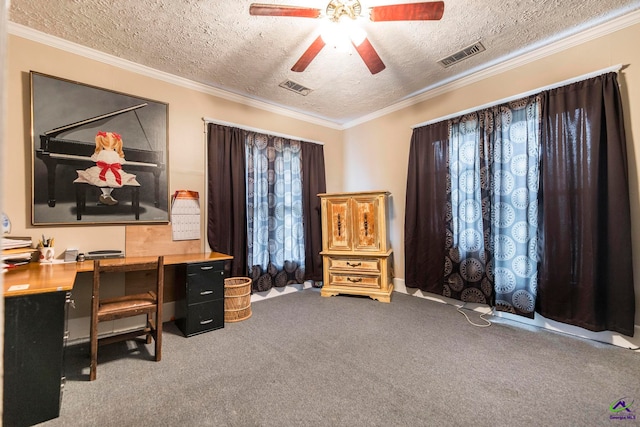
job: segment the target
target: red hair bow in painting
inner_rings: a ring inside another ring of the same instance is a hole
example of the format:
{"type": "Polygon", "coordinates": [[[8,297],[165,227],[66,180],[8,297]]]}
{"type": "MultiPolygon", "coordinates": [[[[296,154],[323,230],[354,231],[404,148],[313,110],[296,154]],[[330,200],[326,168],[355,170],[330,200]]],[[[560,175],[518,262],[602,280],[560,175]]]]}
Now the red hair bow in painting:
{"type": "MultiPolygon", "coordinates": [[[[114,132],[110,132],[113,136],[115,139],[120,140],[122,139],[120,134],[114,132]]],[[[107,137],[107,132],[101,131],[99,131],[96,136],[107,137]]]]}

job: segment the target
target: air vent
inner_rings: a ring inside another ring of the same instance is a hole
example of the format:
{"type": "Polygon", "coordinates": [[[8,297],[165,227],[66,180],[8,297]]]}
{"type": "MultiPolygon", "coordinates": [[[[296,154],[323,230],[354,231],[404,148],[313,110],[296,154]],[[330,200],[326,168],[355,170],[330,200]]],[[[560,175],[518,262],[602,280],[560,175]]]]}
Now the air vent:
{"type": "Polygon", "coordinates": [[[451,66],[461,61],[477,54],[485,50],[485,48],[480,41],[463,49],[457,52],[452,55],[442,59],[437,62],[446,68],[451,66]]]}
{"type": "Polygon", "coordinates": [[[290,80],[287,80],[279,84],[279,86],[297,93],[301,95],[305,96],[312,92],[312,89],[306,87],[300,84],[290,80]]]}

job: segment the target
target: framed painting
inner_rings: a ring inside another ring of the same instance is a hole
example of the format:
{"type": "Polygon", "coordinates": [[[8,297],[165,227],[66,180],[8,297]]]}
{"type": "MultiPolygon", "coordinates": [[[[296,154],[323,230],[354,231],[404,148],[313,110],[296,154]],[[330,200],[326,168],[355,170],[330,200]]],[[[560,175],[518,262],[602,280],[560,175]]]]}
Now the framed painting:
{"type": "Polygon", "coordinates": [[[100,88],[31,71],[32,179],[32,225],[54,225],[146,223],[169,223],[168,142],[168,104],[100,88]]]}

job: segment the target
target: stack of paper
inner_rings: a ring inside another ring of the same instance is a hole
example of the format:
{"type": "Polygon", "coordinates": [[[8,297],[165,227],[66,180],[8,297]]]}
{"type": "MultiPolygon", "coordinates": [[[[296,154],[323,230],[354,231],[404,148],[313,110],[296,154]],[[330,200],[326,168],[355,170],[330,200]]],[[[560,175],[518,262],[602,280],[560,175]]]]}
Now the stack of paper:
{"type": "Polygon", "coordinates": [[[14,237],[6,236],[2,238],[2,254],[1,259],[3,263],[10,264],[20,264],[32,261],[33,253],[38,251],[32,248],[32,241],[30,237],[14,237]]]}
{"type": "Polygon", "coordinates": [[[4,236],[2,239],[2,250],[8,249],[28,247],[32,247],[32,241],[30,237],[19,237],[4,236]]]}

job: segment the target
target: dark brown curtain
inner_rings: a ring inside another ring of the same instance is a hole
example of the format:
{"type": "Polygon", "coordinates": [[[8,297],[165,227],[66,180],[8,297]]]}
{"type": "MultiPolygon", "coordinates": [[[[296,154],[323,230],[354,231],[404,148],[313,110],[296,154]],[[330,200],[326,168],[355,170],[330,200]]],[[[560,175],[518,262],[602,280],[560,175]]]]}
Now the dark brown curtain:
{"type": "Polygon", "coordinates": [[[212,250],[234,256],[233,261],[227,265],[229,276],[247,276],[246,186],[245,179],[245,155],[244,130],[210,123],[208,127],[208,225],[208,242],[212,250]]]}
{"type": "Polygon", "coordinates": [[[408,169],[405,216],[405,286],[443,295],[443,284],[446,238],[446,207],[447,199],[446,192],[448,137],[448,121],[438,123],[414,129],[411,140],[408,169]]]}
{"type": "Polygon", "coordinates": [[[302,141],[302,170],[304,230],[305,236],[305,279],[319,282],[323,280],[322,265],[322,257],[320,253],[322,249],[321,204],[318,194],[326,192],[326,181],[323,145],[302,141]]]}
{"type": "Polygon", "coordinates": [[[539,271],[537,311],[547,318],[582,327],[594,331],[611,330],[633,337],[635,310],[634,284],[632,272],[630,211],[626,144],[620,95],[616,73],[611,73],[544,92],[543,113],[541,191],[542,198],[540,206],[541,222],[540,239],[541,257],[539,271]]]}

